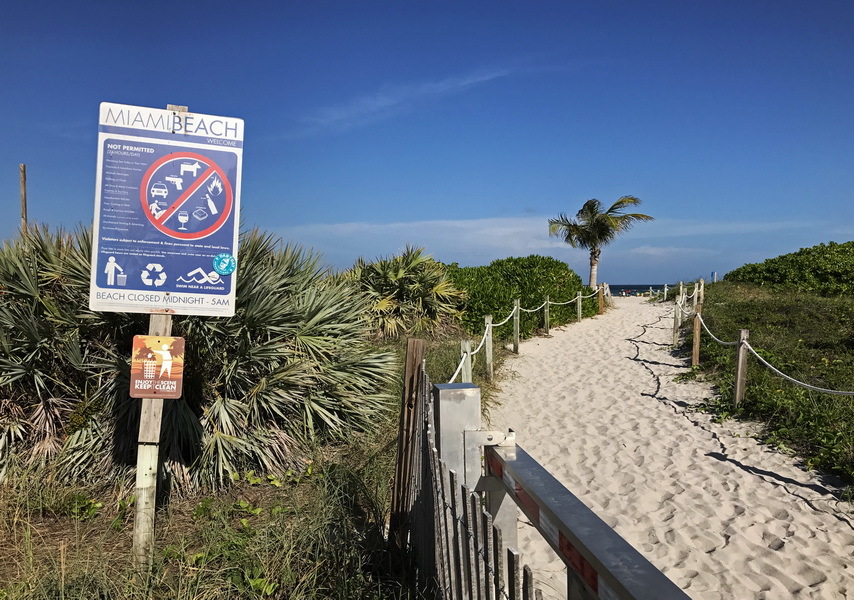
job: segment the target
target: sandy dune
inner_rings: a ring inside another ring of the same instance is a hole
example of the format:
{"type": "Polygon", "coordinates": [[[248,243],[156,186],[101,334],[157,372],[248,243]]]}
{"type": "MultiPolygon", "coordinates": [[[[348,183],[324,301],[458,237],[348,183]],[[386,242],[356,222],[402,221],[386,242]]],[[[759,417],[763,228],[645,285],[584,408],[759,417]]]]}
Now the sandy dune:
{"type": "MultiPolygon", "coordinates": [[[[517,442],[602,518],[696,600],[816,598],[826,600],[854,598],[854,508],[837,502],[815,474],[798,469],[798,459],[771,450],[750,437],[749,427],[730,422],[718,425],[691,407],[714,393],[705,384],[673,382],[687,367],[671,354],[673,304],[651,304],[640,298],[616,298],[616,308],[606,314],[553,332],[553,338],[537,338],[522,343],[519,356],[507,361],[500,399],[501,407],[493,411],[492,426],[517,430],[517,442]]],[[[545,597],[565,597],[564,566],[531,526],[521,524],[520,549],[539,576],[545,597]]]]}

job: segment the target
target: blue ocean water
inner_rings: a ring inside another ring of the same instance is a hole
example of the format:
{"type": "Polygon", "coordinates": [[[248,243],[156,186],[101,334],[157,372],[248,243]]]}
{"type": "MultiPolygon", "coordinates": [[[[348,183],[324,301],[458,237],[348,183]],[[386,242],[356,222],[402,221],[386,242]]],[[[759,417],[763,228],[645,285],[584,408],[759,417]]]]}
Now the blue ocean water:
{"type": "MultiPolygon", "coordinates": [[[[651,287],[654,293],[663,291],[664,284],[609,284],[612,295],[616,296],[627,295],[637,295],[648,294],[651,287]]],[[[672,284],[669,288],[672,289],[672,284]]]]}

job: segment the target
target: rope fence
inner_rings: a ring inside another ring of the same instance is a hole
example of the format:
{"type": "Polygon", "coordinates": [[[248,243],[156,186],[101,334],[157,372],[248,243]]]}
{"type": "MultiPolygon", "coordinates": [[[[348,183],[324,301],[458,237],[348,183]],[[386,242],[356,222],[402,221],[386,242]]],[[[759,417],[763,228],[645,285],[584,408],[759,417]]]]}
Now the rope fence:
{"type": "Polygon", "coordinates": [[[778,376],[798,386],[817,392],[842,396],[854,396],[854,391],[842,391],[818,387],[796,379],[784,373],[761,356],[748,342],[749,331],[743,329],[739,331],[739,341],[724,341],[713,334],[702,317],[702,304],[704,293],[704,283],[702,278],[695,286],[691,295],[686,294],[680,285],[680,292],[675,301],[673,346],[678,345],[679,330],[683,321],[683,317],[692,317],[694,321],[694,345],[692,355],[692,366],[699,366],[700,332],[704,329],[711,339],[723,346],[736,346],[738,353],[736,364],[734,405],[737,407],[739,403],[743,401],[746,385],[747,355],[751,354],[765,367],[778,376]],[[694,302],[693,309],[687,309],[687,298],[693,298],[694,302]]]}
{"type": "MultiPolygon", "coordinates": [[[[546,319],[545,330],[549,330],[548,315],[548,306],[564,306],[575,302],[578,307],[578,320],[581,320],[581,301],[600,295],[603,299],[611,295],[608,284],[601,284],[592,293],[585,296],[579,292],[575,298],[564,302],[553,302],[547,298],[539,307],[531,309],[522,308],[519,304],[519,300],[515,300],[513,308],[505,319],[497,323],[491,323],[491,316],[486,318],[484,333],[479,344],[475,350],[465,349],[461,351],[461,359],[454,373],[448,382],[453,384],[462,373],[469,373],[468,382],[470,382],[471,362],[472,357],[485,347],[488,342],[491,346],[492,333],[495,328],[502,326],[515,318],[514,325],[514,352],[518,354],[519,336],[519,325],[518,320],[521,312],[528,313],[533,313],[546,309],[546,319]]],[[[490,380],[493,372],[491,357],[489,355],[487,369],[490,380]]]]}

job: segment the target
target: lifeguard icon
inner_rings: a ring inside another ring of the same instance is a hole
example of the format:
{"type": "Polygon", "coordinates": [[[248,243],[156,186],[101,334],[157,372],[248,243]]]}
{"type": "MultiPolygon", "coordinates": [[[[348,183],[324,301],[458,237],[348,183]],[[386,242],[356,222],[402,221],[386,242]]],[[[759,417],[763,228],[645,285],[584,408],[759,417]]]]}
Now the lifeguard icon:
{"type": "Polygon", "coordinates": [[[179,399],[182,394],[182,388],[184,353],[184,338],[176,337],[139,335],[133,337],[130,385],[130,398],[152,398],[179,399]]]}

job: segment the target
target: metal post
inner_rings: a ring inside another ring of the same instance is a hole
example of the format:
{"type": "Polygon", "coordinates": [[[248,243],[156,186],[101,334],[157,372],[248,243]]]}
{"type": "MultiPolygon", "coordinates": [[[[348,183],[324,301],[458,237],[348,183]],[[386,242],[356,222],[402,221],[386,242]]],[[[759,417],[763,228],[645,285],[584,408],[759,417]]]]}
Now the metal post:
{"type": "Polygon", "coordinates": [[[458,384],[434,384],[433,393],[436,427],[436,438],[439,457],[447,464],[448,468],[455,471],[470,489],[474,489],[482,473],[480,451],[466,455],[464,431],[480,429],[481,417],[480,388],[471,383],[462,383],[458,384]]]}

